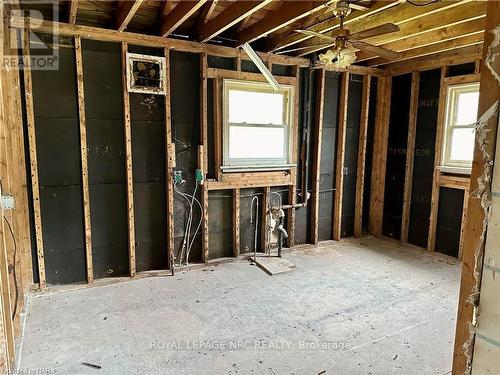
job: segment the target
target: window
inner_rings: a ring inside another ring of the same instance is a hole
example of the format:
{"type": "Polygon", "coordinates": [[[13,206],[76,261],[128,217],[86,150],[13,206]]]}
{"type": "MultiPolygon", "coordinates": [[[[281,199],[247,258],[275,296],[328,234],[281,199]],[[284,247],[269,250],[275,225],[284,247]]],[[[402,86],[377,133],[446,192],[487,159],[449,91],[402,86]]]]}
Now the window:
{"type": "Polygon", "coordinates": [[[292,106],[293,100],[293,87],[281,85],[280,90],[275,91],[266,83],[230,80],[226,79],[224,83],[224,109],[223,114],[224,118],[223,169],[275,169],[288,167],[290,162],[290,141],[293,110],[292,106]]]}
{"type": "Polygon", "coordinates": [[[479,83],[464,84],[449,86],[447,90],[446,107],[445,134],[443,152],[443,163],[442,170],[453,172],[461,172],[470,173],[473,157],[475,134],[475,130],[474,125],[477,120],[478,105],[479,99],[479,83]]]}

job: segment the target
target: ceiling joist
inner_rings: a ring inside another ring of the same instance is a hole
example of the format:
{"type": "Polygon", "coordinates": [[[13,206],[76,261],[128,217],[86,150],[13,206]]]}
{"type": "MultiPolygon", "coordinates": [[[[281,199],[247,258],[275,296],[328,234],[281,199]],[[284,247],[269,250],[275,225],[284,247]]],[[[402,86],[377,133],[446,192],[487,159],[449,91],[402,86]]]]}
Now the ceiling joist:
{"type": "Polygon", "coordinates": [[[198,35],[201,31],[204,26],[208,21],[211,17],[217,5],[217,0],[210,0],[204,4],[202,9],[196,21],[196,27],[195,34],[198,35]]]}
{"type": "Polygon", "coordinates": [[[233,26],[260,9],[269,4],[272,0],[255,0],[251,1],[236,1],[222,12],[206,24],[198,36],[198,40],[201,42],[205,42],[216,37],[216,36],[233,26]]]}
{"type": "Polygon", "coordinates": [[[315,12],[322,10],[330,1],[295,1],[291,2],[284,2],[279,9],[272,12],[264,18],[247,28],[237,32],[235,36],[237,40],[237,46],[240,46],[245,43],[249,43],[276,31],[290,24],[315,12]]]}
{"type": "Polygon", "coordinates": [[[163,16],[162,22],[160,28],[160,36],[166,37],[176,30],[179,26],[183,23],[197,11],[205,4],[207,0],[199,0],[195,1],[189,0],[183,0],[178,3],[167,15],[163,16]]]}
{"type": "Polygon", "coordinates": [[[117,30],[121,32],[121,31],[125,30],[129,23],[132,19],[137,11],[144,1],[145,0],[132,0],[134,1],[127,0],[123,0],[119,2],[116,20],[116,26],[117,30]]]}
{"type": "Polygon", "coordinates": [[[70,24],[74,24],[76,23],[78,7],[78,0],[70,0],[68,4],[68,23],[70,24]]]}

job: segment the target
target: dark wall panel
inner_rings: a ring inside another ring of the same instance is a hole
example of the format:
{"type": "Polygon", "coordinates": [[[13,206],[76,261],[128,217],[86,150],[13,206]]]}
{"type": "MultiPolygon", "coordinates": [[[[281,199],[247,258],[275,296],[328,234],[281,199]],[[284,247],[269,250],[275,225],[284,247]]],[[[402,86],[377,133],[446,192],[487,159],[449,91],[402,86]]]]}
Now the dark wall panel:
{"type": "Polygon", "coordinates": [[[211,191],[209,195],[209,255],[210,259],[225,257],[229,257],[233,255],[232,210],[232,190],[223,190],[219,191],[211,191]]]}
{"type": "Polygon", "coordinates": [[[125,160],[121,65],[121,48],[119,44],[85,40],[82,42],[87,126],[88,170],[90,197],[94,274],[96,278],[127,275],[129,271],[128,254],[128,231],[126,211],[125,160]]]}
{"type": "Polygon", "coordinates": [[[461,64],[448,66],[448,72],[447,77],[457,76],[471,74],[473,74],[475,70],[475,62],[469,62],[471,63],[467,63],[461,64]]]}
{"type": "Polygon", "coordinates": [[[33,95],[35,116],[38,169],[40,188],[40,199],[45,258],[46,279],[49,284],[70,283],[84,281],[86,276],[84,241],[82,191],[77,103],[75,58],[73,48],[59,48],[59,69],[47,71],[33,70],[33,95]]]}
{"type": "MultiPolygon", "coordinates": [[[[192,194],[195,187],[194,173],[197,166],[197,160],[200,131],[199,125],[200,119],[199,109],[200,91],[200,60],[198,54],[172,51],[170,56],[171,60],[171,100],[172,134],[176,150],[176,160],[177,170],[181,170],[186,183],[178,188],[183,191],[192,194]]],[[[174,219],[175,251],[176,255],[181,249],[184,235],[184,230],[189,208],[183,197],[175,192],[174,207],[174,219]]],[[[198,233],[190,254],[189,262],[202,261],[201,242],[201,233],[198,233]]],[[[193,226],[199,222],[200,218],[199,210],[195,208],[193,219],[193,226]]],[[[201,195],[197,194],[198,200],[201,195]]]]}
{"type": "Polygon", "coordinates": [[[464,190],[445,188],[441,187],[440,192],[436,238],[436,244],[435,251],[456,257],[458,256],[460,237],[464,195],[464,190]]]}
{"type": "Polygon", "coordinates": [[[331,72],[326,72],[325,79],[325,93],[323,115],[323,125],[320,164],[319,203],[318,237],[319,241],[332,239],[332,222],[335,192],[336,150],[338,127],[338,110],[340,95],[340,74],[331,72]]]}
{"type": "Polygon", "coordinates": [[[137,271],[141,271],[166,268],[168,264],[167,259],[167,216],[165,175],[166,171],[165,136],[165,101],[163,96],[132,93],[130,97],[133,167],[134,193],[135,229],[136,241],[136,261],[137,271]]]}
{"type": "Polygon", "coordinates": [[[411,199],[408,242],[421,247],[426,248],[428,235],[432,191],[434,164],[436,131],[439,99],[440,83],[440,69],[425,71],[420,73],[419,95],[418,104],[413,173],[411,199]]]}
{"type": "Polygon", "coordinates": [[[365,175],[363,197],[363,231],[368,232],[371,190],[371,175],[373,160],[373,148],[375,128],[376,110],[377,87],[378,81],[378,77],[372,77],[371,82],[370,97],[367,134],[366,149],[365,171],[365,175]]]}
{"type": "Polygon", "coordinates": [[[392,82],[392,87],[389,132],[387,162],[386,167],[385,194],[382,233],[387,236],[400,239],[401,233],[402,212],[406,159],[408,127],[411,87],[411,73],[393,77],[392,82]]]}
{"type": "Polygon", "coordinates": [[[348,237],[354,235],[355,200],[356,196],[356,182],[359,138],[359,128],[362,102],[363,82],[363,76],[352,74],[350,77],[348,98],[347,119],[345,145],[343,193],[342,211],[341,232],[341,237],[348,237]]]}
{"type": "Polygon", "coordinates": [[[256,216],[259,221],[257,228],[257,251],[261,251],[260,246],[260,225],[262,205],[262,189],[240,189],[240,253],[253,252],[255,247],[255,234],[256,216]],[[251,212],[251,204],[254,197],[257,197],[258,201],[258,211],[257,208],[257,203],[254,202],[253,215],[251,212]]]}

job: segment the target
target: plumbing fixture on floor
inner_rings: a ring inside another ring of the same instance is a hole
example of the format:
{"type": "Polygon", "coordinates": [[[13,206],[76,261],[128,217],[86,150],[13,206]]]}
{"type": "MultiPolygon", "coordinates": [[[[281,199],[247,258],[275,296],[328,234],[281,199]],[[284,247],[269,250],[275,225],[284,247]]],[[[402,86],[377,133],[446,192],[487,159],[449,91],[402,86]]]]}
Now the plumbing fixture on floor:
{"type": "Polygon", "coordinates": [[[251,206],[251,218],[250,222],[252,225],[253,221],[253,210],[254,202],[256,203],[255,218],[254,242],[254,263],[256,260],[257,246],[258,226],[258,217],[259,201],[257,196],[252,197],[251,206]]]}

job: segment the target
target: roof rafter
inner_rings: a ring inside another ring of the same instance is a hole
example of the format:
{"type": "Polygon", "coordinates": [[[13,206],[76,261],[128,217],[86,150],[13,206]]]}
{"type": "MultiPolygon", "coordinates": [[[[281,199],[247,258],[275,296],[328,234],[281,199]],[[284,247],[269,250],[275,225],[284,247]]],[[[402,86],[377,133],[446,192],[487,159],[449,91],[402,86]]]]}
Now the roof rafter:
{"type": "Polygon", "coordinates": [[[71,24],[75,24],[77,16],[78,6],[78,0],[70,0],[68,4],[68,23],[71,24]]]}
{"type": "Polygon", "coordinates": [[[283,2],[280,8],[272,12],[264,18],[247,28],[238,31],[235,36],[237,40],[237,45],[240,46],[247,42],[251,42],[273,32],[313,13],[324,8],[332,0],[327,0],[323,1],[303,1],[283,2]]]}
{"type": "MultiPolygon", "coordinates": [[[[264,42],[263,49],[267,51],[283,49],[295,44],[313,38],[306,35],[296,33],[288,34],[286,35],[278,35],[269,39],[264,42]]],[[[378,12],[395,6],[400,4],[401,0],[390,0],[386,1],[381,1],[374,3],[370,10],[366,11],[355,11],[345,18],[344,21],[346,25],[373,15],[378,12]]],[[[339,20],[333,17],[307,28],[310,30],[322,33],[328,32],[340,26],[339,20]]]]}
{"type": "MultiPolygon", "coordinates": [[[[422,7],[416,7],[408,3],[402,4],[374,15],[368,18],[364,19],[362,23],[350,23],[346,22],[351,33],[362,31],[389,22],[399,25],[403,29],[409,29],[405,24],[413,21],[414,23],[423,22],[430,16],[458,6],[462,4],[466,4],[472,0],[465,0],[460,2],[450,2],[450,1],[434,3],[428,6],[422,7]]],[[[300,53],[301,56],[324,49],[324,47],[317,47],[318,43],[321,43],[321,39],[314,37],[298,45],[301,47],[311,46],[312,48],[300,53]]],[[[397,33],[391,33],[390,36],[396,35],[397,33]]],[[[399,33],[404,35],[404,31],[399,33]]]]}
{"type": "MultiPolygon", "coordinates": [[[[382,44],[381,47],[400,52],[403,51],[430,45],[444,41],[459,38],[465,36],[484,32],[485,24],[485,17],[483,17],[458,24],[451,25],[435,30],[425,32],[416,36],[412,36],[392,42],[382,44]]],[[[376,57],[376,55],[368,52],[363,51],[357,53],[357,61],[359,62],[376,57]]]]}
{"type": "Polygon", "coordinates": [[[195,34],[199,34],[204,26],[208,21],[213,13],[217,5],[217,0],[210,0],[205,4],[204,4],[201,12],[197,19],[196,23],[196,27],[195,34]]]}
{"type": "Polygon", "coordinates": [[[377,58],[369,61],[369,66],[372,67],[411,59],[452,50],[458,48],[479,44],[483,42],[484,37],[482,33],[477,33],[471,35],[441,42],[431,45],[416,48],[401,52],[400,57],[397,59],[389,62],[385,59],[381,58],[377,58]]]}
{"type": "Polygon", "coordinates": [[[189,0],[183,0],[178,3],[168,14],[163,17],[160,28],[160,36],[166,37],[172,33],[176,29],[185,21],[206,3],[207,0],[199,0],[195,1],[189,0]]]}
{"type": "Polygon", "coordinates": [[[247,17],[270,3],[273,0],[254,0],[250,1],[236,1],[216,17],[208,22],[198,36],[198,41],[205,42],[215,37],[229,28],[233,26],[247,17]]]}
{"type": "Polygon", "coordinates": [[[119,2],[117,14],[116,21],[115,20],[116,27],[120,32],[126,29],[126,28],[139,8],[145,0],[123,0],[119,2]]]}

